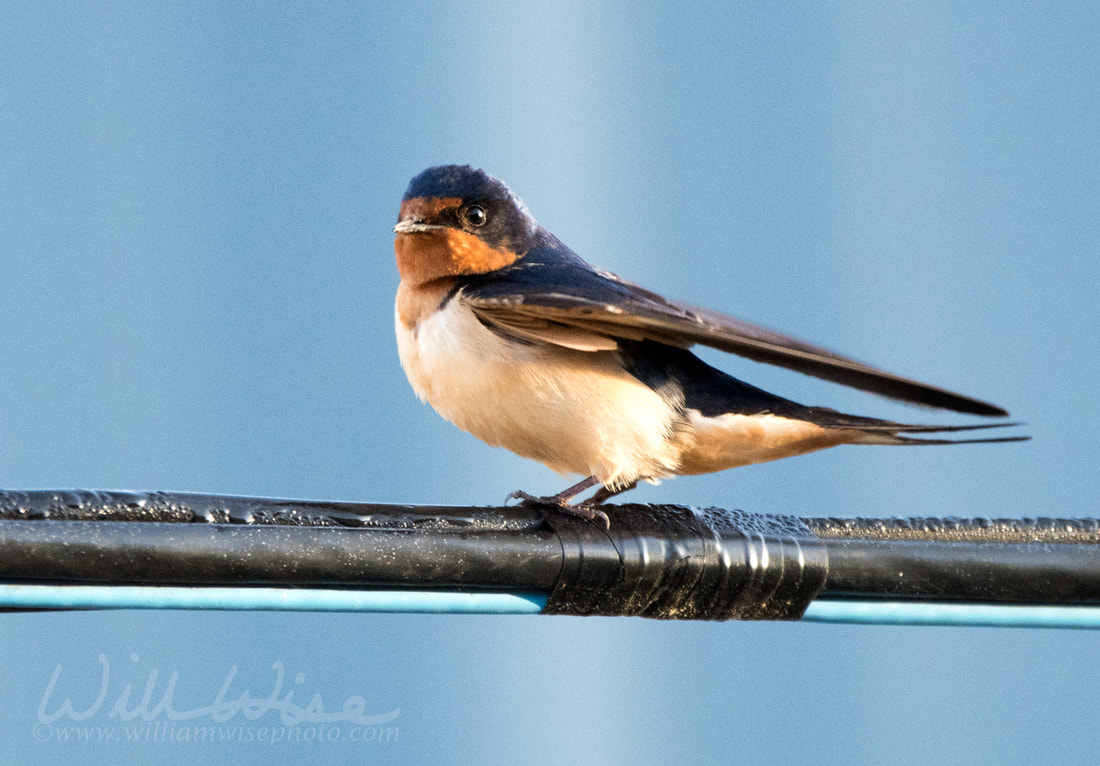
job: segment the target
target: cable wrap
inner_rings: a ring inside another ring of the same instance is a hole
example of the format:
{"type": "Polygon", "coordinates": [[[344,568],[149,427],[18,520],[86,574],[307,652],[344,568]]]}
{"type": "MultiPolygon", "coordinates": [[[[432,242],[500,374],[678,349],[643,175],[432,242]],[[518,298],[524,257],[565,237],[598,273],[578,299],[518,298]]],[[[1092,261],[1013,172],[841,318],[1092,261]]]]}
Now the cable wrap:
{"type": "Polygon", "coordinates": [[[564,568],[545,608],[546,613],[585,615],[634,615],[660,619],[761,620],[798,620],[825,583],[828,567],[826,550],[798,517],[767,516],[715,509],[697,511],[677,506],[624,505],[606,509],[611,520],[611,535],[593,525],[560,514],[546,520],[562,540],[564,568]]]}

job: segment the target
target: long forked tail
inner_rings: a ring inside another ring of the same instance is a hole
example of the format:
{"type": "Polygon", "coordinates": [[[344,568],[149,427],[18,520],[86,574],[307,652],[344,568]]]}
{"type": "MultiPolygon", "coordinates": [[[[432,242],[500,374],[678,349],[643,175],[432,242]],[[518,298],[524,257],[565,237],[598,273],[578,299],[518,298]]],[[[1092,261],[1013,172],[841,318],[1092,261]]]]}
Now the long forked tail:
{"type": "Polygon", "coordinates": [[[1017,442],[1030,440],[1031,436],[984,437],[980,438],[914,438],[907,434],[942,433],[949,433],[1009,427],[1023,425],[1019,423],[1008,423],[960,426],[926,425],[906,424],[881,421],[875,423],[857,426],[855,429],[863,433],[863,437],[850,443],[856,444],[879,445],[935,445],[985,443],[1017,442]]]}

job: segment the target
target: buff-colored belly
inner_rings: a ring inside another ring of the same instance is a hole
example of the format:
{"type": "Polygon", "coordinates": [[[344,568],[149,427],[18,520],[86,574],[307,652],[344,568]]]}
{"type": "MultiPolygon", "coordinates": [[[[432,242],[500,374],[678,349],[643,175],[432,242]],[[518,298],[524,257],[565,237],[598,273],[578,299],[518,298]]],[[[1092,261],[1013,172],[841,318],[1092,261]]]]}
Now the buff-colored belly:
{"type": "Polygon", "coordinates": [[[621,368],[613,352],[589,352],[516,343],[487,330],[457,298],[423,319],[414,330],[397,320],[396,327],[400,359],[415,392],[446,419],[484,441],[539,461],[558,472],[594,475],[606,485],[619,487],[641,478],[657,478],[677,473],[683,434],[676,429],[680,419],[675,407],[621,368]]]}

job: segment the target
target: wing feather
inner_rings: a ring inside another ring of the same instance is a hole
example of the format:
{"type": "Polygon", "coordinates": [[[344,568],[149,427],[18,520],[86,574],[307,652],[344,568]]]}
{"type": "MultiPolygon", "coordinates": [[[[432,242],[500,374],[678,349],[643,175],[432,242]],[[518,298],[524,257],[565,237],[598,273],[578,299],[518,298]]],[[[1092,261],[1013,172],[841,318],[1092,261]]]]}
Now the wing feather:
{"type": "Polygon", "coordinates": [[[986,416],[1006,416],[1006,410],[987,402],[896,375],[777,332],[706,309],[671,300],[591,267],[577,259],[578,263],[528,262],[509,274],[508,268],[472,282],[461,289],[458,298],[469,305],[488,326],[526,341],[584,350],[608,350],[615,347],[615,339],[648,340],[684,348],[700,343],[759,362],[768,363],[866,391],[927,406],[986,416]]]}

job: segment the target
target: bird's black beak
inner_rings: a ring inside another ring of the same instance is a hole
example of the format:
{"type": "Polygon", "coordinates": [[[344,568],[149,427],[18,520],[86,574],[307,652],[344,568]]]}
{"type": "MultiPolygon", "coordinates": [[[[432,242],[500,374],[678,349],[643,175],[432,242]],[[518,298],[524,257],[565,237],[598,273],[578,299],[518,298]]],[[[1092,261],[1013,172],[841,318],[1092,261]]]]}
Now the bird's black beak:
{"type": "Polygon", "coordinates": [[[420,220],[414,218],[403,220],[398,222],[393,231],[398,234],[415,233],[422,233],[446,228],[444,226],[428,224],[420,220]]]}

